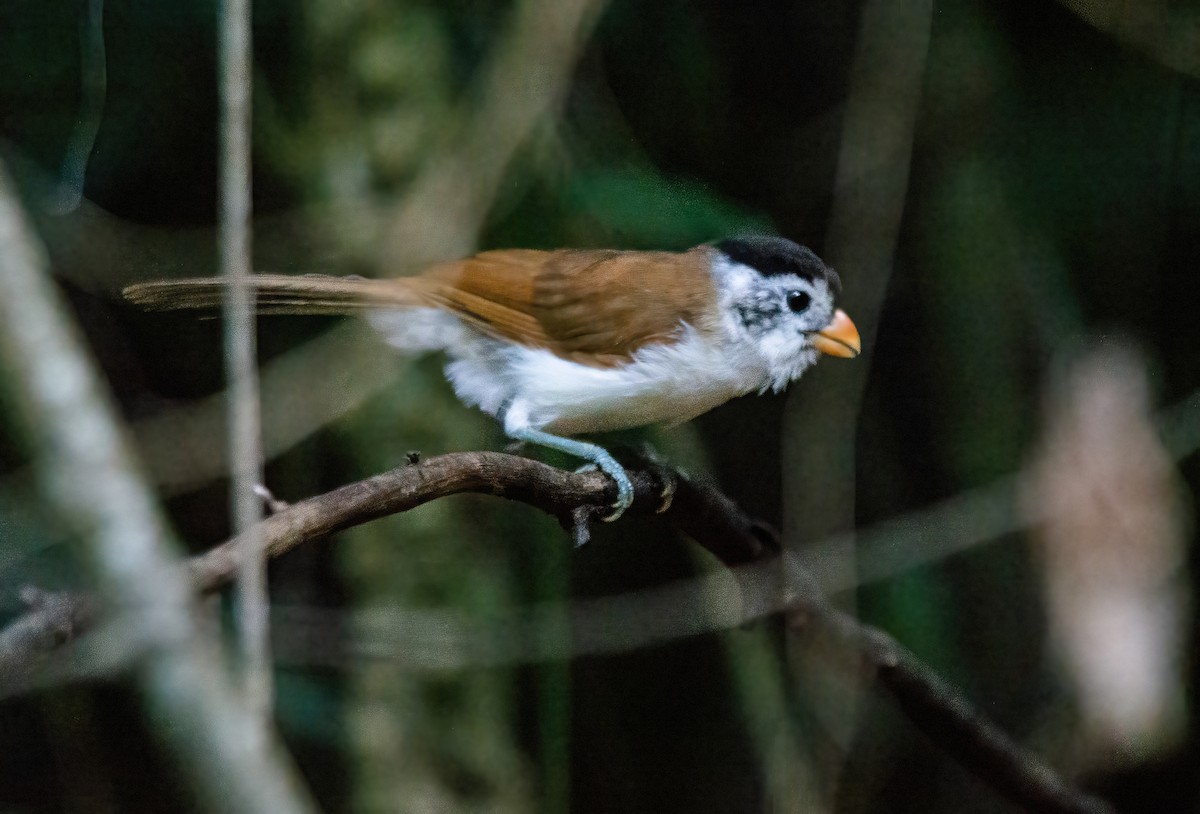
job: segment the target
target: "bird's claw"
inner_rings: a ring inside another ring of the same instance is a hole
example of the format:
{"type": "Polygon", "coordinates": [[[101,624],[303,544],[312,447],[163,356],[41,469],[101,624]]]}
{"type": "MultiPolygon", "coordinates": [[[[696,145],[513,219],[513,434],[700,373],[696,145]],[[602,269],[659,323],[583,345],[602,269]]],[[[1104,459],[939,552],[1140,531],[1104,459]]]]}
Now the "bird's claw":
{"type": "Polygon", "coordinates": [[[659,493],[660,501],[660,505],[655,509],[656,514],[664,514],[671,506],[678,487],[678,479],[675,473],[662,469],[659,473],[662,483],[662,488],[659,493]]]}
{"type": "Polygon", "coordinates": [[[612,511],[600,518],[602,522],[612,522],[620,518],[627,509],[632,505],[634,498],[634,490],[633,485],[623,467],[614,459],[610,455],[580,467],[576,472],[582,472],[600,470],[610,477],[616,484],[618,492],[617,500],[612,506],[612,511]]]}

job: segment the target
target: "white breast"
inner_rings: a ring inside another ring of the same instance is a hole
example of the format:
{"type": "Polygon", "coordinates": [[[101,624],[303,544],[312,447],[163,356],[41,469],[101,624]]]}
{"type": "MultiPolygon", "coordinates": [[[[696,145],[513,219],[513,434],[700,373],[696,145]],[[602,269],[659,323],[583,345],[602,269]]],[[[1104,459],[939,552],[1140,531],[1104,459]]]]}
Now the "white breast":
{"type": "Polygon", "coordinates": [[[608,431],[659,423],[673,424],[684,422],[738,396],[767,388],[771,382],[762,357],[731,337],[705,338],[689,326],[682,326],[678,342],[642,347],[628,364],[610,368],[595,368],[566,360],[546,350],[523,347],[484,336],[445,312],[429,308],[371,311],[367,317],[393,347],[410,354],[442,349],[452,358],[445,371],[460,400],[501,419],[507,432],[526,427],[566,435],[608,431]]]}
{"type": "Polygon", "coordinates": [[[565,435],[615,430],[657,423],[673,424],[686,421],[742,394],[763,388],[769,380],[760,360],[733,352],[685,327],[677,343],[643,347],[629,364],[611,368],[594,368],[560,358],[549,351],[520,347],[485,339],[446,349],[454,359],[447,367],[447,374],[461,400],[503,419],[506,431],[527,427],[565,435]]]}

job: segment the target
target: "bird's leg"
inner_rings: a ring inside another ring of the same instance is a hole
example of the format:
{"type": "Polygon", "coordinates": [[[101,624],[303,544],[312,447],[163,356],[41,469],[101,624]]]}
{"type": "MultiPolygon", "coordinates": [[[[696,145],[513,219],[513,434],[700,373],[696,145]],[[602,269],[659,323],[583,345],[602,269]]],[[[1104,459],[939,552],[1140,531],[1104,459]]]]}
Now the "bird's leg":
{"type": "Polygon", "coordinates": [[[632,484],[624,469],[607,450],[597,445],[528,428],[513,429],[508,433],[512,438],[557,450],[589,461],[615,481],[618,489],[618,497],[611,513],[601,519],[606,522],[611,522],[620,517],[633,502],[634,492],[632,484]]]}

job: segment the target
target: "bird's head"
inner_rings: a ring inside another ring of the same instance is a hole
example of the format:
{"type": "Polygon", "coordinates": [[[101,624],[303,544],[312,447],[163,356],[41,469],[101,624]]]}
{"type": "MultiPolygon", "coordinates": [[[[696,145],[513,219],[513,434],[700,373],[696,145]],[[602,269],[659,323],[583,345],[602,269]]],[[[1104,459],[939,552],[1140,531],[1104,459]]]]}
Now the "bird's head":
{"type": "Polygon", "coordinates": [[[743,347],[749,346],[760,356],[769,377],[766,386],[778,391],[815,362],[821,354],[850,358],[858,356],[862,343],[853,321],[835,305],[842,288],[838,274],[809,249],[782,237],[743,237],[727,239],[715,244],[713,264],[726,331],[743,347]]]}

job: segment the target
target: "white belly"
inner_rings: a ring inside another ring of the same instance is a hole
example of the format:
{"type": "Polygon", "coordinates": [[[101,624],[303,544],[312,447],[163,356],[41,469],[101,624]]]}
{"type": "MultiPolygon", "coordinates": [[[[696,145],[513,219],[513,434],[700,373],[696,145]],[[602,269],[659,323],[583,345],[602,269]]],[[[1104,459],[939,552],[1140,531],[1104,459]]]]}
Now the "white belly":
{"type": "Polygon", "coordinates": [[[640,350],[632,362],[615,368],[594,368],[565,360],[547,351],[518,347],[484,339],[447,349],[454,359],[447,367],[447,374],[460,399],[502,419],[508,432],[525,427],[566,435],[608,431],[659,423],[675,424],[693,418],[737,396],[763,388],[769,380],[759,360],[740,357],[704,339],[689,328],[674,344],[649,346],[640,350]]]}

